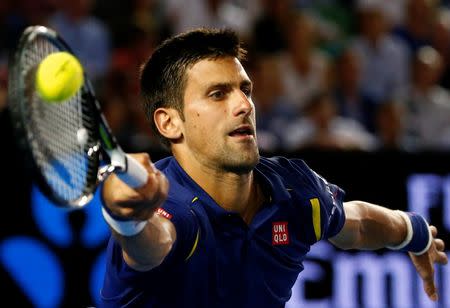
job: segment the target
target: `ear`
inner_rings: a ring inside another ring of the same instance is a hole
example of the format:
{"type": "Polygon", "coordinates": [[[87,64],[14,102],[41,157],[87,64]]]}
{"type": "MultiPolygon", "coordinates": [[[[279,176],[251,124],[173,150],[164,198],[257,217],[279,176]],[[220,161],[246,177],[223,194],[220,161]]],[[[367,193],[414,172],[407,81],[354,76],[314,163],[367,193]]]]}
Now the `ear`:
{"type": "Polygon", "coordinates": [[[178,139],[182,137],[182,120],[180,116],[178,111],[172,108],[159,108],[153,113],[154,122],[160,134],[169,139],[174,140],[178,139]]]}

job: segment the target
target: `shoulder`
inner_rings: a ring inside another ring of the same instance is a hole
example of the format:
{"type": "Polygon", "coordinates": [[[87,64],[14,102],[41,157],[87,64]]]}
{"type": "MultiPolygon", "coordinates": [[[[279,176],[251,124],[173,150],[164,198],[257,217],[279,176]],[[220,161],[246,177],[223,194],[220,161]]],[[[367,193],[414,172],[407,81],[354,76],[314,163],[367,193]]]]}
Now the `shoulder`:
{"type": "Polygon", "coordinates": [[[311,169],[304,160],[300,159],[293,159],[280,156],[276,156],[268,158],[262,157],[258,166],[262,173],[269,172],[275,174],[283,178],[285,183],[293,185],[293,183],[297,183],[302,185],[303,187],[308,186],[316,186],[319,181],[324,181],[324,179],[311,169]]]}
{"type": "Polygon", "coordinates": [[[155,163],[155,167],[159,170],[165,174],[169,182],[169,190],[167,202],[174,204],[174,203],[191,204],[193,200],[196,196],[195,192],[189,189],[189,185],[186,185],[186,182],[189,181],[188,177],[177,162],[174,157],[170,156],[160,160],[155,163]]]}
{"type": "Polygon", "coordinates": [[[270,172],[285,172],[290,170],[296,166],[299,161],[301,166],[304,162],[300,159],[291,159],[286,157],[280,156],[274,156],[272,157],[261,157],[260,161],[258,165],[259,168],[265,169],[270,172]]]}
{"type": "Polygon", "coordinates": [[[276,174],[288,191],[293,205],[295,205],[295,209],[299,210],[301,214],[299,217],[305,218],[312,217],[314,226],[315,242],[321,238],[327,238],[337,233],[342,227],[345,220],[345,215],[343,209],[343,199],[346,193],[339,187],[329,182],[309,167],[306,162],[301,159],[291,159],[283,157],[274,157],[270,158],[262,158],[258,167],[261,172],[276,174]]]}
{"type": "Polygon", "coordinates": [[[304,193],[309,193],[329,196],[330,195],[336,195],[335,191],[339,191],[342,196],[344,195],[344,191],[336,185],[329,183],[326,179],[310,168],[304,160],[294,158],[294,159],[278,156],[268,158],[261,158],[258,168],[261,172],[265,173],[269,172],[275,174],[282,179],[282,181],[286,187],[301,191],[304,193]]]}
{"type": "Polygon", "coordinates": [[[273,172],[281,174],[289,174],[291,173],[308,174],[314,171],[306,164],[306,162],[301,159],[294,159],[281,156],[275,156],[271,157],[261,157],[258,167],[263,170],[267,170],[267,172],[273,172]]]}

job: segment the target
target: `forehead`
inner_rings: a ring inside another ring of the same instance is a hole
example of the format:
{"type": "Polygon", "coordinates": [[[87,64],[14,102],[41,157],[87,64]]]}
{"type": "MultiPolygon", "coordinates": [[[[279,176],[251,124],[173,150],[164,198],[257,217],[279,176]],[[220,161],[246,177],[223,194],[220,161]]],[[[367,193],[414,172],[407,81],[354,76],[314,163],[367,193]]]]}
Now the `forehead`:
{"type": "Polygon", "coordinates": [[[204,59],[197,62],[186,71],[188,84],[195,84],[204,85],[213,83],[232,82],[239,82],[243,80],[250,80],[245,70],[239,60],[233,57],[220,57],[222,58],[210,59],[204,59]]]}

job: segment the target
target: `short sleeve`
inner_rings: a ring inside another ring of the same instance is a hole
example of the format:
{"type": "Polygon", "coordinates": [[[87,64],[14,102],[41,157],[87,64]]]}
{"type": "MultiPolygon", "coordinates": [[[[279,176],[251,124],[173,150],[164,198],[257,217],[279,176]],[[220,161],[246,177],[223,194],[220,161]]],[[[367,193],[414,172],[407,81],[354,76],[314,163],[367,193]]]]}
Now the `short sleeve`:
{"type": "Polygon", "coordinates": [[[313,170],[301,159],[289,159],[282,157],[276,157],[271,160],[276,162],[283,169],[278,169],[282,176],[288,181],[290,186],[295,187],[303,196],[308,195],[314,211],[318,212],[312,214],[313,218],[313,224],[320,224],[320,234],[316,235],[317,239],[327,239],[337,234],[342,228],[345,222],[345,213],[343,207],[343,201],[346,193],[338,186],[329,182],[313,170]],[[315,217],[318,217],[315,222],[315,217]]]}
{"type": "Polygon", "coordinates": [[[101,293],[102,300],[105,307],[109,306],[115,307],[127,302],[131,299],[135,299],[139,297],[139,293],[143,285],[148,289],[156,288],[160,275],[164,275],[167,269],[175,265],[185,261],[195,242],[199,232],[199,225],[196,217],[189,205],[173,202],[168,199],[161,208],[157,209],[157,214],[169,219],[174,225],[176,230],[177,238],[171,251],[160,265],[149,271],[145,272],[136,271],[127,265],[123,257],[122,250],[120,244],[111,236],[107,250],[107,265],[103,287],[101,293]]]}
{"type": "Polygon", "coordinates": [[[182,204],[174,201],[169,198],[161,208],[157,209],[157,213],[169,220],[174,224],[177,238],[172,251],[167,258],[167,262],[173,262],[182,261],[188,258],[199,236],[199,225],[198,220],[195,214],[191,209],[190,205],[182,204]]]}
{"type": "Polygon", "coordinates": [[[324,178],[313,170],[302,160],[294,160],[294,163],[301,165],[303,170],[310,179],[314,189],[320,198],[320,214],[321,220],[320,220],[322,232],[322,239],[327,239],[336,235],[342,228],[345,222],[345,214],[343,206],[345,192],[338,186],[329,182],[324,178]]]}
{"type": "Polygon", "coordinates": [[[342,228],[345,222],[345,213],[343,207],[343,201],[344,193],[342,189],[337,186],[333,184],[327,184],[328,188],[327,189],[330,193],[321,211],[323,211],[327,218],[326,222],[328,226],[324,227],[324,233],[323,238],[327,239],[336,235],[342,228]]]}

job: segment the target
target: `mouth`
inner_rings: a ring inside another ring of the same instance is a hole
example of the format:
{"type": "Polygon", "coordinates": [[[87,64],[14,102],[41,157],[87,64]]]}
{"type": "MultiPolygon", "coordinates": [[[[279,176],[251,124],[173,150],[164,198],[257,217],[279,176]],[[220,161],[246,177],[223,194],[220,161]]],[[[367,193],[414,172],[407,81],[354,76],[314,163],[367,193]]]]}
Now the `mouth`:
{"type": "Polygon", "coordinates": [[[234,137],[247,138],[254,137],[254,130],[252,126],[250,125],[241,125],[232,131],[228,134],[230,137],[234,137]]]}

